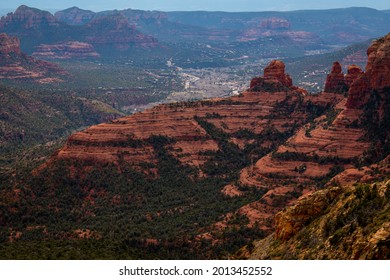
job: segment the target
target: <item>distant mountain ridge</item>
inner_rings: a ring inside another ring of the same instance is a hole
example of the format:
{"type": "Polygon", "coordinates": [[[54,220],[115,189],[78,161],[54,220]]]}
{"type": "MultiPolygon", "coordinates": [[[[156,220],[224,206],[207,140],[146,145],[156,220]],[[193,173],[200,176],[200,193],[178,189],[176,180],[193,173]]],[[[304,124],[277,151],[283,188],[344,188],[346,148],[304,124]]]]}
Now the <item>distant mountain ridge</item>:
{"type": "Polygon", "coordinates": [[[22,50],[28,53],[33,53],[40,44],[61,44],[67,41],[75,41],[92,44],[97,50],[102,52],[102,56],[129,54],[132,48],[154,48],[159,47],[162,53],[167,50],[176,53],[178,43],[196,46],[197,43],[208,44],[215,44],[229,52],[233,49],[242,50],[249,53],[253,52],[261,46],[268,47],[264,40],[278,40],[282,48],[296,48],[303,54],[304,50],[323,49],[328,49],[338,45],[346,45],[385,35],[390,22],[387,12],[366,8],[356,8],[325,10],[316,10],[285,12],[239,12],[235,13],[219,12],[168,12],[133,10],[133,9],[106,11],[96,13],[74,7],[53,14],[23,5],[14,12],[2,17],[0,21],[0,31],[20,38],[22,50]]]}
{"type": "Polygon", "coordinates": [[[64,22],[70,25],[82,25],[87,23],[91,21],[96,14],[97,13],[88,10],[84,10],[80,9],[77,7],[72,7],[70,8],[56,12],[54,15],[59,21],[64,22]]]}
{"type": "MultiPolygon", "coordinates": [[[[135,24],[138,24],[142,28],[150,24],[152,20],[168,22],[185,26],[190,26],[215,30],[235,30],[242,32],[255,28],[263,28],[268,26],[263,23],[272,19],[275,21],[282,22],[293,31],[301,31],[310,32],[316,34],[329,43],[330,42],[339,42],[345,44],[353,43],[387,34],[386,26],[390,25],[390,21],[386,15],[387,11],[381,11],[369,8],[345,8],[343,9],[317,10],[306,10],[286,12],[203,12],[199,11],[189,12],[171,12],[145,11],[129,9],[120,12],[124,14],[135,24]]],[[[79,24],[80,20],[77,16],[72,22],[68,19],[75,15],[89,15],[85,18],[92,18],[92,12],[74,8],[55,13],[58,19],[71,24],[79,24]]],[[[103,11],[105,12],[95,13],[95,16],[102,14],[108,15],[113,11],[103,11]]],[[[233,32],[230,36],[234,36],[233,32]]]]}
{"type": "Polygon", "coordinates": [[[33,53],[38,46],[42,44],[49,44],[62,43],[66,41],[94,42],[98,46],[104,45],[115,50],[120,49],[125,42],[126,49],[133,46],[138,47],[149,47],[154,46],[158,43],[153,37],[143,34],[130,26],[132,25],[123,17],[119,19],[117,16],[107,17],[102,17],[93,21],[88,24],[78,26],[65,23],[60,21],[54,16],[51,13],[22,5],[14,13],[10,13],[6,16],[0,19],[0,31],[20,38],[23,50],[29,53],[33,53]]]}

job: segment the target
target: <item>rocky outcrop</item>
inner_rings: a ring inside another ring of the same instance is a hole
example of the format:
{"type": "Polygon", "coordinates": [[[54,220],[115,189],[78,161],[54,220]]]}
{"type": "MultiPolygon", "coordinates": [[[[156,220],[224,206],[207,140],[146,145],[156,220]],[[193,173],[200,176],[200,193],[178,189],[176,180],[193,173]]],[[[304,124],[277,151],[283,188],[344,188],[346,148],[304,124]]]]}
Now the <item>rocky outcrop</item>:
{"type": "Polygon", "coordinates": [[[20,44],[20,42],[18,38],[9,36],[8,35],[3,33],[4,34],[0,34],[0,56],[4,59],[9,58],[11,54],[21,55],[20,44]]]}
{"type": "Polygon", "coordinates": [[[352,108],[359,108],[366,104],[369,99],[372,90],[381,90],[386,87],[390,87],[390,33],[388,35],[378,40],[374,41],[367,51],[368,60],[365,73],[359,76],[359,77],[351,86],[348,93],[349,95],[347,103],[347,107],[352,108]]]}
{"type": "Polygon", "coordinates": [[[26,55],[20,51],[20,42],[18,38],[10,36],[6,34],[0,34],[0,79],[21,80],[30,79],[39,83],[45,83],[62,82],[61,76],[67,75],[67,72],[56,65],[45,61],[35,59],[32,57],[26,55]]]}
{"type": "Polygon", "coordinates": [[[348,65],[347,73],[345,76],[345,84],[349,87],[364,73],[360,67],[354,64],[353,64],[349,66],[348,65]]]}
{"type": "Polygon", "coordinates": [[[385,88],[390,86],[390,33],[384,37],[373,42],[367,51],[368,59],[366,70],[366,74],[370,82],[370,87],[377,90],[385,88]]]}
{"type": "Polygon", "coordinates": [[[355,259],[368,260],[377,259],[382,260],[390,258],[389,244],[390,240],[390,231],[389,214],[390,206],[388,196],[390,181],[384,180],[371,185],[358,183],[353,186],[334,187],[318,191],[309,196],[304,198],[295,205],[276,215],[276,233],[271,235],[264,239],[254,242],[251,252],[246,249],[241,250],[240,255],[246,258],[253,259],[334,259],[350,260],[355,259]]]}
{"type": "Polygon", "coordinates": [[[97,58],[101,56],[97,53],[92,45],[87,43],[74,41],[64,43],[60,44],[48,45],[42,45],[38,46],[36,50],[33,54],[33,56],[45,59],[80,59],[97,58]]]}
{"type": "Polygon", "coordinates": [[[59,21],[66,23],[70,25],[82,25],[86,24],[92,20],[96,13],[88,10],[83,10],[77,7],[71,7],[71,8],[56,12],[54,15],[59,21]]]}
{"type": "Polygon", "coordinates": [[[327,92],[342,93],[347,91],[348,89],[345,80],[344,73],[343,75],[341,64],[338,62],[334,62],[333,66],[332,67],[331,73],[327,75],[324,91],[327,92]]]}
{"type": "Polygon", "coordinates": [[[308,195],[304,197],[297,201],[295,205],[284,210],[280,212],[275,215],[275,238],[285,241],[289,239],[305,226],[309,222],[322,214],[330,205],[342,191],[340,187],[335,187],[328,189],[319,191],[308,195]]]}
{"type": "Polygon", "coordinates": [[[287,87],[291,87],[292,85],[292,81],[291,77],[287,74],[285,72],[285,64],[281,61],[277,60],[273,60],[264,70],[264,78],[267,79],[275,79],[281,83],[283,85],[287,87]]]}
{"type": "Polygon", "coordinates": [[[285,65],[282,61],[278,60],[273,60],[264,70],[264,76],[252,79],[250,86],[250,91],[265,91],[269,92],[288,91],[292,90],[292,80],[289,74],[285,74],[285,65]]]}

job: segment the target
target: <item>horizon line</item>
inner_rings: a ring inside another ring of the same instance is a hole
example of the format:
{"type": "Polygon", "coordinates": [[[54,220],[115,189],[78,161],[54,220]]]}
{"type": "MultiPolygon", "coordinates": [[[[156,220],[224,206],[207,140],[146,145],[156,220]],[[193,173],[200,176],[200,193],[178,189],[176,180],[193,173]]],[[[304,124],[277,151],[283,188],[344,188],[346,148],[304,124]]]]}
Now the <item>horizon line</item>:
{"type": "Polygon", "coordinates": [[[326,11],[331,10],[354,9],[359,9],[357,8],[369,9],[379,11],[386,11],[390,10],[390,8],[386,9],[378,9],[370,7],[364,6],[357,6],[343,7],[333,8],[303,9],[281,10],[276,10],[272,9],[268,10],[247,11],[249,10],[235,11],[213,10],[205,10],[201,9],[197,10],[157,10],[134,8],[129,7],[127,8],[116,8],[110,9],[94,10],[77,6],[73,6],[65,8],[44,8],[46,9],[25,5],[20,5],[15,8],[0,8],[0,11],[5,11],[12,12],[16,11],[19,7],[24,6],[31,8],[38,9],[42,11],[55,12],[62,11],[73,8],[77,8],[81,10],[90,11],[96,13],[109,11],[113,11],[133,10],[147,11],[156,12],[211,12],[234,13],[248,13],[271,12],[285,12],[308,11],[326,11]]]}

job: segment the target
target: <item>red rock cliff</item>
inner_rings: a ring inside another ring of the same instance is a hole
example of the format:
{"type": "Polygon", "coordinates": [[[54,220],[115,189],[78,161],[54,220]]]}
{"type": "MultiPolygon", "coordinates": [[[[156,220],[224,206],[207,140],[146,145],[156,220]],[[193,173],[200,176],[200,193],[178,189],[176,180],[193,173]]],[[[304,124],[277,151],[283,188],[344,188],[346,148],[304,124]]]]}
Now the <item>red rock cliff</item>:
{"type": "Polygon", "coordinates": [[[0,34],[0,57],[4,58],[3,59],[13,53],[21,55],[20,45],[20,42],[18,38],[9,36],[7,34],[3,33],[4,34],[0,34]]]}
{"type": "Polygon", "coordinates": [[[349,95],[347,103],[347,108],[358,108],[365,104],[368,100],[372,90],[380,90],[386,87],[390,87],[390,34],[389,34],[382,38],[374,41],[367,51],[368,60],[365,73],[359,76],[359,77],[351,86],[349,90],[349,95]]]}
{"type": "Polygon", "coordinates": [[[23,79],[31,79],[39,83],[47,83],[60,82],[62,81],[60,77],[68,74],[67,72],[56,65],[45,61],[34,59],[34,58],[23,53],[20,49],[20,40],[16,37],[9,36],[6,34],[0,34],[0,79],[18,80],[23,79]]]}
{"type": "Polygon", "coordinates": [[[33,28],[42,24],[52,26],[58,26],[59,22],[53,15],[46,11],[42,11],[38,9],[32,8],[22,5],[13,13],[11,13],[4,17],[0,20],[0,28],[5,28],[3,27],[11,26],[15,24],[23,26],[23,28],[28,29],[33,28]]]}
{"type": "Polygon", "coordinates": [[[348,66],[347,74],[345,76],[345,82],[348,87],[349,87],[364,73],[360,67],[354,64],[348,66]]]}

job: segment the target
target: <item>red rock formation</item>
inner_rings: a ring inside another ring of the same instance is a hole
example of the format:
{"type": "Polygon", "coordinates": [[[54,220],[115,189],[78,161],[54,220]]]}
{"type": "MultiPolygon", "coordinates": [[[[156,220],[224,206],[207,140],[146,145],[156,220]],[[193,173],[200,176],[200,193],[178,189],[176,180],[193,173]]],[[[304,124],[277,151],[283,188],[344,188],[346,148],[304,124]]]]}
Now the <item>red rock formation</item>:
{"type": "Polygon", "coordinates": [[[380,89],[390,86],[390,32],[388,35],[380,39],[373,42],[373,43],[367,51],[368,59],[366,70],[366,74],[370,81],[370,87],[373,89],[380,89]]]}
{"type": "Polygon", "coordinates": [[[18,38],[9,36],[5,34],[0,34],[0,79],[9,79],[13,80],[18,79],[32,79],[40,83],[46,83],[59,82],[63,81],[59,77],[68,73],[56,65],[51,63],[40,60],[38,60],[26,55],[20,51],[20,43],[18,38]]]}
{"type": "Polygon", "coordinates": [[[271,79],[275,78],[276,79],[285,86],[287,87],[291,87],[292,85],[292,81],[291,77],[287,74],[285,72],[285,64],[281,61],[277,60],[273,60],[264,70],[264,78],[267,79],[271,79]]]}
{"type": "MultiPolygon", "coordinates": [[[[63,149],[50,160],[48,166],[64,159],[91,164],[99,162],[108,162],[118,164],[123,161],[145,172],[145,163],[157,164],[157,154],[150,142],[153,135],[162,135],[177,140],[170,143],[167,150],[181,162],[197,168],[206,175],[207,161],[214,158],[212,153],[222,148],[211,132],[201,125],[200,118],[224,132],[230,143],[234,143],[234,134],[245,129],[259,135],[271,128],[285,134],[293,126],[297,127],[294,134],[268,154],[260,158],[252,165],[241,170],[240,174],[239,185],[262,190],[266,193],[258,200],[240,208],[235,214],[248,216],[249,221],[248,226],[258,225],[262,229],[269,232],[273,229],[274,215],[288,205],[294,205],[301,196],[306,196],[330,180],[339,172],[353,167],[369,148],[371,143],[363,138],[366,132],[362,129],[350,125],[359,121],[363,110],[346,106],[347,100],[343,94],[331,93],[305,96],[294,92],[291,81],[285,72],[284,62],[274,60],[266,68],[263,76],[252,80],[250,90],[237,97],[188,103],[161,105],[143,112],[105,124],[98,125],[72,135],[63,149]],[[314,119],[308,118],[309,111],[326,112],[314,119]],[[325,109],[333,108],[332,112],[325,109]]],[[[333,197],[331,193],[313,200],[313,205],[301,204],[295,208],[293,215],[280,219],[285,226],[278,231],[279,237],[286,239],[297,231],[307,220],[309,216],[317,215],[333,197]]],[[[361,71],[352,65],[349,69],[348,81],[354,80],[361,71]]],[[[366,74],[361,74],[352,84],[352,88],[365,79],[368,87],[371,83],[366,74]]],[[[342,75],[340,63],[335,63],[332,70],[333,78],[342,75]]],[[[229,212],[215,228],[228,227],[228,218],[234,214],[229,212]]],[[[272,147],[272,141],[265,141],[258,145],[262,148],[272,147]]],[[[374,62],[370,69],[375,69],[380,62],[374,62]]],[[[234,189],[227,186],[225,191],[234,189]]],[[[379,46],[377,51],[383,48],[379,46]]],[[[372,70],[368,73],[376,73],[372,70]]]]}
{"type": "Polygon", "coordinates": [[[285,73],[285,64],[281,61],[277,60],[273,60],[264,70],[264,76],[252,79],[250,86],[250,91],[264,91],[271,92],[284,91],[288,91],[294,89],[292,85],[292,80],[290,76],[285,73]]]}
{"type": "Polygon", "coordinates": [[[50,45],[42,45],[38,46],[36,50],[33,54],[33,56],[46,59],[67,59],[90,58],[96,58],[101,56],[97,53],[92,45],[84,42],[71,41],[66,43],[50,45]]]}
{"type": "Polygon", "coordinates": [[[345,82],[348,87],[349,87],[364,73],[360,67],[354,64],[349,66],[348,67],[347,73],[345,76],[345,82]]]}
{"type": "Polygon", "coordinates": [[[347,90],[347,86],[346,86],[344,74],[342,72],[342,68],[340,63],[335,61],[332,67],[331,73],[327,75],[324,92],[329,92],[340,93],[348,91],[347,90]]]}
{"type": "Polygon", "coordinates": [[[28,7],[24,5],[20,6],[14,13],[10,13],[5,17],[2,18],[0,22],[0,28],[4,28],[16,24],[18,29],[22,27],[25,29],[30,29],[38,26],[42,24],[50,26],[58,26],[59,24],[58,20],[54,16],[48,12],[33,8],[28,7]]]}
{"type": "Polygon", "coordinates": [[[349,95],[347,103],[347,107],[352,108],[359,108],[368,101],[372,90],[380,90],[386,87],[390,87],[390,33],[388,35],[378,40],[374,41],[367,51],[368,60],[365,73],[359,76],[359,77],[351,86],[349,90],[349,95]]]}
{"type": "Polygon", "coordinates": [[[3,33],[4,34],[0,34],[0,56],[4,59],[5,57],[9,57],[9,55],[13,53],[19,55],[21,54],[20,46],[20,42],[18,38],[9,36],[8,35],[3,33]]]}

